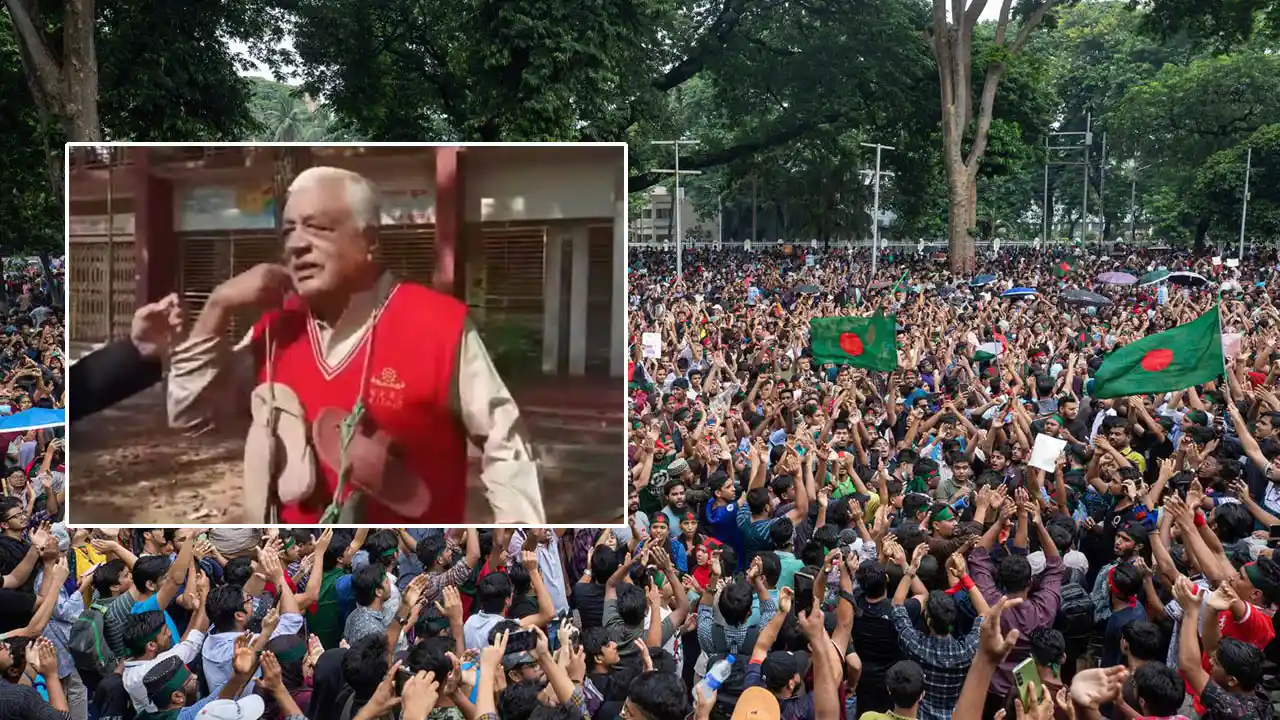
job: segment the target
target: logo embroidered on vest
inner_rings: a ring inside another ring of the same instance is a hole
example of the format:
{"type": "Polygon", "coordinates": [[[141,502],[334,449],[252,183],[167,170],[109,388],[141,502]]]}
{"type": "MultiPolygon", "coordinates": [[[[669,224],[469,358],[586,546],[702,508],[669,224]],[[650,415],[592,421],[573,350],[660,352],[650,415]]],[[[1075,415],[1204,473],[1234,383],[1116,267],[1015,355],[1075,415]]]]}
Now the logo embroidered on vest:
{"type": "Polygon", "coordinates": [[[371,404],[396,410],[401,409],[404,403],[403,399],[404,389],[406,385],[399,377],[395,370],[389,367],[383,369],[376,375],[371,377],[369,383],[369,400],[371,404]]]}

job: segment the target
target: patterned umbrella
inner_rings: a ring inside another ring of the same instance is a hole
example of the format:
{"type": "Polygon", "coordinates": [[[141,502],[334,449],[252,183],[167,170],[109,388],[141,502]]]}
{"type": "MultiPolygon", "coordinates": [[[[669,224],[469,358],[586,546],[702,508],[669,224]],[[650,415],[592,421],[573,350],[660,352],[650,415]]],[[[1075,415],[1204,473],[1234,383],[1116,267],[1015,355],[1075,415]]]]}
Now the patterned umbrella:
{"type": "Polygon", "coordinates": [[[977,287],[986,285],[996,280],[996,275],[981,275],[977,276],[970,281],[970,286],[977,287]]]}
{"type": "Polygon", "coordinates": [[[1123,272],[1105,272],[1097,276],[1096,280],[1102,283],[1118,285],[1129,285],[1137,282],[1137,278],[1133,275],[1123,272]]]}

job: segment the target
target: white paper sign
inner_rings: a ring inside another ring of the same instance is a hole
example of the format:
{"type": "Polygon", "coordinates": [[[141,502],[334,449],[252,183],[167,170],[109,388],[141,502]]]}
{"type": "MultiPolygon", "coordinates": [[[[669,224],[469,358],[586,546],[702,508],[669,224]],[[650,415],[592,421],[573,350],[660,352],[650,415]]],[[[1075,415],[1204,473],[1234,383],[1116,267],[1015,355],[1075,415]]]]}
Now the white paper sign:
{"type": "Polygon", "coordinates": [[[1064,452],[1066,441],[1042,433],[1036,436],[1028,464],[1033,467],[1041,469],[1047,472],[1053,472],[1056,468],[1057,458],[1064,452]]]}
{"type": "Polygon", "coordinates": [[[661,334],[657,332],[646,332],[642,334],[642,354],[645,359],[661,357],[661,334]]]}
{"type": "Polygon", "coordinates": [[[1237,357],[1241,352],[1242,334],[1238,333],[1224,333],[1221,337],[1224,357],[1229,359],[1237,357]]]}
{"type": "Polygon", "coordinates": [[[1239,258],[1228,258],[1225,263],[1226,267],[1234,268],[1239,266],[1239,258]]]}

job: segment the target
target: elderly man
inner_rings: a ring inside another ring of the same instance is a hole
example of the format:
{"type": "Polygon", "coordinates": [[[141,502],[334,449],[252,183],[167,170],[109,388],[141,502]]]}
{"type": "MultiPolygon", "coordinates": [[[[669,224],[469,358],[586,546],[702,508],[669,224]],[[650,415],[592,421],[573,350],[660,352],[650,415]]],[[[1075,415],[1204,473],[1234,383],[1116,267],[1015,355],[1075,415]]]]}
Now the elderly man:
{"type": "Polygon", "coordinates": [[[459,524],[465,520],[468,439],[483,447],[482,479],[497,523],[543,523],[545,518],[535,463],[519,430],[519,412],[466,315],[466,304],[420,285],[394,279],[379,266],[379,193],[371,182],[352,171],[315,166],[300,173],[290,187],[283,215],[284,265],[261,264],[226,281],[211,293],[188,338],[173,348],[168,393],[169,420],[173,427],[194,429],[212,422],[226,400],[250,394],[254,420],[246,446],[244,477],[249,521],[269,520],[303,525],[317,522],[459,524]],[[235,312],[252,306],[266,310],[246,337],[233,348],[225,334],[235,312]]]}

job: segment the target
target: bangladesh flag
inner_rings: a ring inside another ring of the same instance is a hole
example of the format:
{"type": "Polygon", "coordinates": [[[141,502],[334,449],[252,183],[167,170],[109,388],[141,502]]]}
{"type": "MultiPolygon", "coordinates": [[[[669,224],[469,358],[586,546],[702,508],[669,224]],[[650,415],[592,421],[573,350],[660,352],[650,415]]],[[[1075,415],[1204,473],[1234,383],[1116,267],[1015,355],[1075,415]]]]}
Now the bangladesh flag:
{"type": "Polygon", "coordinates": [[[815,362],[842,364],[871,369],[889,371],[897,369],[896,322],[894,316],[886,316],[878,313],[871,317],[838,317],[814,318],[810,320],[812,354],[815,362]]]}
{"type": "Polygon", "coordinates": [[[1210,381],[1223,374],[1224,368],[1219,311],[1216,307],[1195,320],[1122,347],[1107,355],[1095,378],[1091,396],[1102,399],[1181,390],[1210,381]]]}
{"type": "Polygon", "coordinates": [[[978,345],[974,354],[973,360],[978,361],[986,361],[994,359],[1002,355],[1004,350],[1003,345],[998,342],[988,342],[978,345]]]}
{"type": "Polygon", "coordinates": [[[1057,263],[1054,270],[1055,277],[1065,277],[1074,268],[1070,261],[1062,260],[1057,263]]]}

